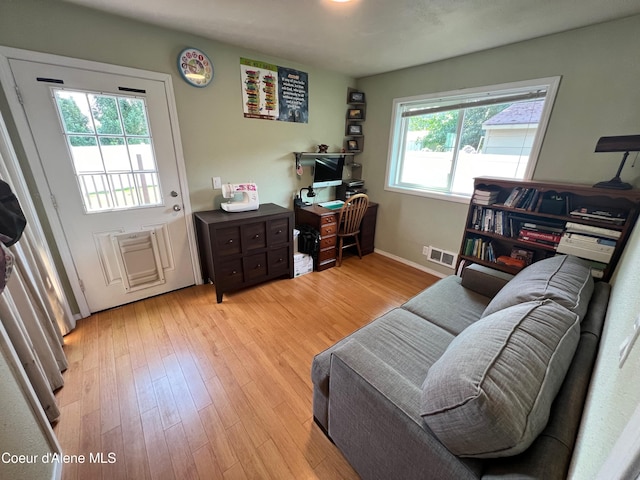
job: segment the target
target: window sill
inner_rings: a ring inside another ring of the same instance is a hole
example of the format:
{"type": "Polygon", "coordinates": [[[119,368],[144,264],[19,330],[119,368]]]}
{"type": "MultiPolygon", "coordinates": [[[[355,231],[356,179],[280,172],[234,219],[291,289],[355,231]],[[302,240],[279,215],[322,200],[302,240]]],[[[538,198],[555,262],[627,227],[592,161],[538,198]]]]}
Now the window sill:
{"type": "Polygon", "coordinates": [[[471,200],[471,195],[467,196],[467,195],[448,193],[442,192],[428,191],[415,188],[391,186],[385,185],[384,190],[404,194],[425,197],[439,200],[465,204],[469,204],[471,200]]]}

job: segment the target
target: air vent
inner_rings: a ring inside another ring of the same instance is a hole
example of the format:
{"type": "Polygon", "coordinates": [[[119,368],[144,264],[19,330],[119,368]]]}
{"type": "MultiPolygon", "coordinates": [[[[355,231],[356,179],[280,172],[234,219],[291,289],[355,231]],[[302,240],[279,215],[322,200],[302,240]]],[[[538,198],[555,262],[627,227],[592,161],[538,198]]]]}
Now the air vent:
{"type": "Polygon", "coordinates": [[[426,254],[429,261],[442,265],[446,266],[453,269],[455,266],[457,259],[457,254],[451,252],[445,251],[436,247],[429,246],[426,254]]]}

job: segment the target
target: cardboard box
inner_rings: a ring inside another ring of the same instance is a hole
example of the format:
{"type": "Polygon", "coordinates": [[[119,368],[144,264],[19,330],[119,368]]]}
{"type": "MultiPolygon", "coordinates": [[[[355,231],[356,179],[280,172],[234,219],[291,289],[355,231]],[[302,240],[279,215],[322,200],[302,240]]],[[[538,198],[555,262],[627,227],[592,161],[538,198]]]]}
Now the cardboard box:
{"type": "Polygon", "coordinates": [[[294,277],[296,277],[309,273],[313,271],[313,260],[311,256],[307,254],[301,253],[294,253],[294,277]]]}

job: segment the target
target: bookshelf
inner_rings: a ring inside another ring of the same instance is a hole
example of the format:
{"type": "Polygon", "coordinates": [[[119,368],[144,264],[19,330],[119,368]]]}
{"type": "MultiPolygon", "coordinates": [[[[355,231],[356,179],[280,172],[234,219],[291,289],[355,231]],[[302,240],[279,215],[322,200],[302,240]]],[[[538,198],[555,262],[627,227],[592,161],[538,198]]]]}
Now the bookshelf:
{"type": "Polygon", "coordinates": [[[640,190],[611,190],[582,185],[550,182],[524,181],[487,177],[475,178],[474,195],[470,203],[458,260],[458,269],[470,263],[476,263],[514,274],[529,264],[560,253],[576,255],[591,262],[593,276],[606,281],[610,279],[637,219],[640,208],[640,190]]]}

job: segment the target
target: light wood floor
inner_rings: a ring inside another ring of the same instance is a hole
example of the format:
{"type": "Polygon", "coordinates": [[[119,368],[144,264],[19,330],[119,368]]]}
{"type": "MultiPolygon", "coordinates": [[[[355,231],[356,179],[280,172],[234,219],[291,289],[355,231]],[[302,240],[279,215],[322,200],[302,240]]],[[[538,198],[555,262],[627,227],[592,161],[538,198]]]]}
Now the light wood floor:
{"type": "Polygon", "coordinates": [[[342,267],[277,281],[225,295],[223,303],[217,304],[213,285],[196,286],[93,315],[79,322],[77,328],[65,337],[69,368],[65,373],[65,386],[56,393],[62,416],[54,429],[65,454],[77,455],[103,452],[105,462],[115,453],[115,463],[70,463],[63,468],[64,479],[245,479],[319,479],[358,478],[353,469],[312,421],[312,386],[309,372],[313,356],[364,324],[400,304],[435,281],[435,277],[374,253],[361,259],[346,256],[342,267]]]}

